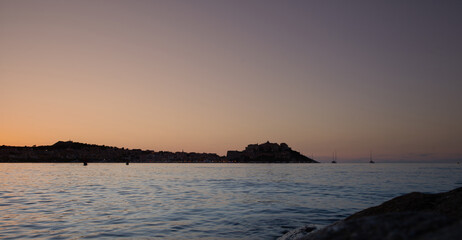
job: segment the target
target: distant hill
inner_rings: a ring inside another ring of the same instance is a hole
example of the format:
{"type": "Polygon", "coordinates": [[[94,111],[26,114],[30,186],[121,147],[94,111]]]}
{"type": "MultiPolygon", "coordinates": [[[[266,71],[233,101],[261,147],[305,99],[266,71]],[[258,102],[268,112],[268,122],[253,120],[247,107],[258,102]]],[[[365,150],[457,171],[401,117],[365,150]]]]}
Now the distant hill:
{"type": "Polygon", "coordinates": [[[163,151],[157,152],[149,150],[119,148],[101,145],[88,144],[69,141],[61,141],[49,146],[20,147],[0,146],[0,162],[147,162],[145,163],[154,162],[163,163],[176,162],[180,163],[187,162],[222,162],[226,161],[225,157],[221,157],[216,154],[204,153],[195,153],[175,152],[177,153],[163,151]]]}
{"type": "Polygon", "coordinates": [[[215,163],[238,162],[266,162],[270,163],[287,162],[299,162],[308,163],[317,162],[312,159],[306,157],[297,152],[293,151],[285,144],[278,145],[278,144],[267,143],[260,145],[249,145],[243,152],[233,151],[228,151],[228,156],[226,157],[212,153],[178,152],[161,151],[157,152],[151,150],[131,149],[113,147],[101,145],[90,144],[67,141],[60,141],[52,145],[46,146],[20,147],[10,146],[0,146],[0,162],[129,162],[152,163],[215,163]]]}
{"type": "Polygon", "coordinates": [[[45,148],[58,150],[59,149],[78,149],[78,150],[87,148],[88,149],[92,148],[95,149],[105,149],[110,148],[114,149],[114,147],[109,147],[102,145],[98,145],[82,143],[75,142],[69,141],[59,141],[54,144],[50,146],[45,146],[45,148]]]}

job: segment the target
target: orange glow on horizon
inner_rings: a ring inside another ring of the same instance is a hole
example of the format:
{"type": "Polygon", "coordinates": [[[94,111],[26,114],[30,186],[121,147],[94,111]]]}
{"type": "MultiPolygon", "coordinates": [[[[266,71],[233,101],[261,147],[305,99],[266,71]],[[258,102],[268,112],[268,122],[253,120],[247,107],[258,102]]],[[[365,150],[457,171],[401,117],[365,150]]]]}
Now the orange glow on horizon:
{"type": "Polygon", "coordinates": [[[204,5],[170,1],[97,3],[90,1],[7,1],[0,1],[0,145],[49,145],[61,140],[121,147],[171,151],[210,152],[225,155],[227,150],[241,150],[250,143],[285,142],[293,149],[308,156],[315,155],[328,162],[334,150],[339,153],[339,158],[350,160],[368,158],[369,151],[377,152],[377,158],[396,161],[418,159],[440,161],[462,159],[462,101],[460,95],[462,73],[457,63],[461,62],[458,25],[450,19],[461,19],[455,8],[444,8],[444,16],[428,16],[424,7],[416,6],[412,12],[400,11],[390,13],[393,3],[380,3],[384,8],[342,3],[335,5],[305,2],[283,3],[247,3],[246,7],[234,2],[209,2],[204,5]],[[418,23],[410,19],[422,19],[418,23]]]}

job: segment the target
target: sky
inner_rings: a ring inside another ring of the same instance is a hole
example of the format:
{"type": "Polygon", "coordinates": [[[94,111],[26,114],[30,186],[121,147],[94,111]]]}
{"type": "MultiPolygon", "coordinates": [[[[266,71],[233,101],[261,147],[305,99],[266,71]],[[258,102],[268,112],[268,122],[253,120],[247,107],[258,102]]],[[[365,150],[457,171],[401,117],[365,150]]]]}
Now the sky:
{"type": "Polygon", "coordinates": [[[368,161],[371,151],[376,161],[404,162],[409,161],[462,162],[462,1],[328,1],[212,0],[208,1],[80,0],[76,1],[44,0],[39,1],[0,0],[0,145],[49,145],[61,140],[160,151],[210,152],[225,155],[227,150],[242,150],[249,144],[269,142],[286,143],[295,150],[321,161],[330,161],[335,150],[339,161],[368,161]]]}

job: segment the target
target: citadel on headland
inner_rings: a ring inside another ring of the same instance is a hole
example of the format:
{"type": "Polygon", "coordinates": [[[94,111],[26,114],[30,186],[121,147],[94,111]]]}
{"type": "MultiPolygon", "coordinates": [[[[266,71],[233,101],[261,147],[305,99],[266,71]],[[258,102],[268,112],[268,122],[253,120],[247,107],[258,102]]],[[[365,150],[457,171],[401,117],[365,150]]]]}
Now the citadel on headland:
{"type": "Polygon", "coordinates": [[[263,144],[254,144],[248,145],[244,151],[228,151],[227,156],[222,156],[212,153],[178,152],[158,151],[120,148],[101,145],[88,144],[69,141],[60,141],[52,145],[48,146],[18,147],[14,146],[0,146],[0,162],[102,162],[122,162],[145,163],[316,163],[318,162],[303,155],[298,152],[294,151],[285,143],[280,144],[267,142],[263,144]]]}
{"type": "Polygon", "coordinates": [[[245,162],[258,163],[262,162],[289,163],[316,163],[316,161],[303,155],[298,152],[294,151],[285,143],[281,143],[280,145],[276,143],[270,143],[269,141],[261,145],[257,144],[252,144],[248,145],[244,151],[227,151],[227,160],[234,162],[245,162]]]}

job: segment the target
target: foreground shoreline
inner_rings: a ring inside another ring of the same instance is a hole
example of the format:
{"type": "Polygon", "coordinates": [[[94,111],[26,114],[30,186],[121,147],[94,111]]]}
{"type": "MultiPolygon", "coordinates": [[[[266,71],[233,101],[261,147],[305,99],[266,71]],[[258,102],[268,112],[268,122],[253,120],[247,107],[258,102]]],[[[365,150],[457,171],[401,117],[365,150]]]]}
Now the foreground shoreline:
{"type": "Polygon", "coordinates": [[[403,240],[412,239],[420,239],[424,240],[437,239],[445,240],[458,239],[462,234],[462,186],[448,192],[433,194],[428,194],[417,192],[410,193],[397,197],[385,202],[380,205],[362,210],[344,219],[322,228],[318,229],[314,225],[309,225],[290,231],[277,240],[336,240],[359,239],[381,239],[386,240],[399,239],[403,240]]]}

